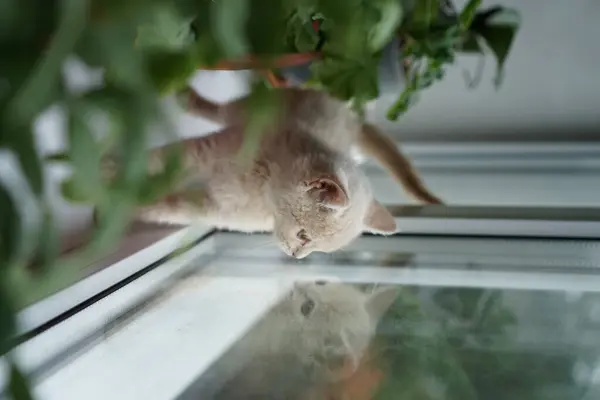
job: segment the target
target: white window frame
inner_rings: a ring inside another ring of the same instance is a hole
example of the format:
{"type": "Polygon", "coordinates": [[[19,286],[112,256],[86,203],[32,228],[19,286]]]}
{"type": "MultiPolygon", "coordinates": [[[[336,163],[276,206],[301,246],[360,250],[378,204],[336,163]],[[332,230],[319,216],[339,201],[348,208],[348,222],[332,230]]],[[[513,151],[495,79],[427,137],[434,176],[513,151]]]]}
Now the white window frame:
{"type": "MultiPolygon", "coordinates": [[[[374,282],[539,290],[561,290],[600,291],[600,276],[580,273],[553,273],[502,271],[443,270],[435,266],[416,269],[399,269],[375,267],[366,264],[352,266],[321,264],[289,266],[284,263],[262,266],[233,255],[218,258],[221,251],[236,246],[253,248],[253,240],[265,241],[255,236],[222,233],[210,234],[210,228],[202,232],[204,240],[188,251],[168,261],[163,257],[181,245],[182,239],[189,236],[189,230],[182,230],[137,253],[22,311],[19,315],[21,332],[25,333],[58,317],[68,308],[75,307],[113,286],[130,278],[159,260],[163,261],[118,290],[96,300],[83,309],[21,344],[15,351],[16,358],[25,371],[31,374],[40,399],[99,399],[114,397],[132,390],[142,390],[146,399],[172,398],[183,390],[262,316],[294,280],[322,278],[354,282],[374,282]],[[189,264],[200,255],[212,265],[203,273],[219,277],[184,299],[185,294],[169,297],[157,304],[151,304],[143,314],[107,335],[99,335],[117,316],[147,299],[153,299],[156,293],[195,269],[189,264]],[[158,348],[152,346],[153,335],[140,335],[163,326],[184,329],[196,340],[185,342],[188,347],[184,350],[172,330],[158,348]],[[189,320],[169,320],[170,310],[179,309],[186,304],[195,304],[195,313],[205,313],[210,329],[202,324],[185,327],[189,320]],[[98,366],[118,365],[118,372],[106,381],[105,391],[86,392],[98,378],[98,366]],[[151,348],[155,359],[186,366],[177,373],[166,373],[163,367],[144,358],[143,348],[151,348]],[[77,343],[88,349],[76,358],[72,352],[72,346],[77,343]],[[125,357],[123,353],[114,351],[114,346],[125,349],[138,356],[125,357]]],[[[555,238],[598,238],[598,222],[584,220],[577,210],[542,210],[531,219],[526,217],[528,210],[439,208],[433,207],[395,207],[394,211],[403,230],[398,239],[362,238],[351,250],[357,252],[371,250],[399,249],[398,243],[420,240],[405,234],[423,233],[462,236],[498,236],[537,237],[543,242],[555,238]],[[484,221],[477,218],[488,210],[494,216],[484,221]],[[464,213],[474,217],[465,219],[464,213]],[[503,215],[513,219],[501,219],[503,215]]],[[[591,249],[588,256],[600,258],[600,247],[591,249]]],[[[441,248],[449,246],[441,237],[435,245],[441,248]]],[[[477,241],[480,245],[486,240],[470,238],[470,242],[477,241]]],[[[549,252],[556,246],[546,243],[549,252]]],[[[5,384],[0,377],[0,388],[5,384]]]]}

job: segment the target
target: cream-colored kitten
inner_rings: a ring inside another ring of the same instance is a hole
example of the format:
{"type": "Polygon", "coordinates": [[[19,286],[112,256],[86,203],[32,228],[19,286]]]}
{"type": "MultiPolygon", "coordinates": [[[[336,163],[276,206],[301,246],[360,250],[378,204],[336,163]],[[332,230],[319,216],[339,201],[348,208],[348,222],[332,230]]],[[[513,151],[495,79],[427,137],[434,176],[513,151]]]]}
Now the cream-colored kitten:
{"type": "Polygon", "coordinates": [[[343,380],[354,374],[375,334],[378,323],[397,297],[399,289],[393,286],[378,288],[370,292],[364,292],[349,284],[320,282],[297,284],[288,296],[277,305],[243,337],[215,367],[220,375],[231,377],[218,399],[267,398],[296,398],[298,393],[311,387],[343,380]]]}
{"type": "MultiPolygon", "coordinates": [[[[421,183],[405,158],[401,156],[393,142],[370,124],[363,125],[347,105],[321,92],[302,89],[281,89],[282,111],[280,117],[262,137],[255,161],[250,167],[240,162],[236,155],[242,144],[245,124],[244,100],[221,105],[209,102],[190,89],[185,95],[189,111],[227,125],[223,130],[206,137],[185,140],[186,164],[196,182],[201,183],[205,190],[201,201],[190,201],[185,195],[174,195],[154,205],[142,208],[139,213],[140,218],[147,221],[183,224],[199,221],[227,229],[247,232],[262,231],[273,231],[282,249],[289,255],[302,259],[313,251],[332,252],[348,244],[364,231],[383,234],[395,233],[395,221],[391,214],[374,198],[367,178],[349,154],[358,145],[364,150],[378,153],[383,163],[395,163],[396,176],[418,197],[430,203],[440,202],[421,183]]],[[[156,165],[160,165],[164,147],[153,151],[152,158],[156,165]]]]}
{"type": "Polygon", "coordinates": [[[317,368],[320,374],[325,374],[330,382],[345,378],[356,370],[363,355],[374,335],[378,322],[397,297],[399,288],[393,286],[381,287],[366,293],[348,284],[333,282],[311,282],[309,283],[297,283],[287,298],[280,302],[256,328],[251,335],[252,346],[266,353],[281,353],[293,351],[302,363],[317,368]]]}

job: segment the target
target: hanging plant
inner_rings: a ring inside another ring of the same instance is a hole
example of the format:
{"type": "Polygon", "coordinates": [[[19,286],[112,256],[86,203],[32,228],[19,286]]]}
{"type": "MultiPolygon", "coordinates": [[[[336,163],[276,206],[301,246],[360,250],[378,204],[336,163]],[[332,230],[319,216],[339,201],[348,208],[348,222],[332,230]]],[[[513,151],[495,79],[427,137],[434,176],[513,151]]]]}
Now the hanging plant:
{"type": "MultiPolygon", "coordinates": [[[[200,68],[222,70],[250,69],[264,71],[271,86],[298,85],[309,85],[320,88],[341,99],[351,101],[361,108],[364,103],[377,98],[383,90],[388,93],[396,92],[398,98],[386,115],[395,121],[414,103],[418,93],[444,77],[444,67],[455,62],[457,54],[464,53],[491,54],[496,58],[497,66],[495,85],[500,86],[504,66],[519,26],[520,18],[515,10],[499,6],[480,10],[480,0],[470,0],[462,10],[458,10],[450,1],[438,0],[409,1],[405,0],[350,1],[351,4],[333,1],[268,2],[257,0],[235,1],[233,6],[227,0],[216,3],[191,23],[190,32],[194,33],[196,39],[190,42],[191,49],[184,58],[189,60],[187,72],[193,72],[194,59],[200,68]]],[[[185,38],[191,35],[183,34],[177,18],[164,18],[163,23],[139,32],[144,42],[161,32],[165,44],[172,41],[173,33],[185,38]]],[[[156,76],[156,83],[168,90],[187,80],[187,74],[178,79],[163,72],[156,76]]],[[[179,71],[172,69],[174,75],[179,71]]]]}

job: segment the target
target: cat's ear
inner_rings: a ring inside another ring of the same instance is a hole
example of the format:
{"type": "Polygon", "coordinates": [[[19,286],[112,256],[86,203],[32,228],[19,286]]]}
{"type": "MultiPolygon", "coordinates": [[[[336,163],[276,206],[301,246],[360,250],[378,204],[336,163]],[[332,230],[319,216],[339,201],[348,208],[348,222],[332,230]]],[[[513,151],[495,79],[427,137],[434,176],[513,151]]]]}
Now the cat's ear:
{"type": "Polygon", "coordinates": [[[366,305],[366,309],[372,321],[378,321],[385,313],[394,302],[399,292],[398,288],[394,286],[387,286],[385,287],[377,288],[368,297],[366,305]]]}
{"type": "Polygon", "coordinates": [[[396,224],[395,219],[387,209],[376,200],[372,200],[364,220],[364,224],[365,230],[372,233],[387,234],[391,234],[396,232],[396,224]]]}
{"type": "Polygon", "coordinates": [[[309,194],[314,197],[317,202],[333,209],[339,209],[345,207],[348,203],[348,196],[341,181],[335,176],[323,176],[310,181],[305,181],[306,188],[309,194]]]}

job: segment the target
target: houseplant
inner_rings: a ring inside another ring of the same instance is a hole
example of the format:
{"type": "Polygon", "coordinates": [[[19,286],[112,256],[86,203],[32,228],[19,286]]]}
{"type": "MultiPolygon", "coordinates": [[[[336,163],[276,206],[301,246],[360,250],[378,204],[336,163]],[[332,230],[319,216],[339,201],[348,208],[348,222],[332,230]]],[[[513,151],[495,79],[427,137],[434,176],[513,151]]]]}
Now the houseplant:
{"type": "MultiPolygon", "coordinates": [[[[445,65],[453,63],[457,55],[463,53],[491,54],[497,61],[496,86],[500,84],[504,65],[519,25],[519,14],[514,10],[498,6],[480,10],[480,0],[470,0],[463,10],[458,10],[450,1],[434,0],[419,1],[397,0],[381,0],[373,2],[356,2],[358,12],[351,13],[327,6],[328,2],[299,2],[282,9],[284,18],[277,18],[276,12],[258,16],[254,26],[263,25],[262,29],[284,37],[285,41],[255,43],[235,34],[235,28],[219,29],[214,37],[206,33],[212,21],[192,21],[190,30],[197,36],[196,43],[209,44],[199,54],[193,50],[186,55],[190,58],[189,71],[197,64],[207,69],[250,69],[263,70],[270,67],[276,77],[271,76],[270,84],[281,85],[288,81],[316,86],[339,98],[362,104],[377,97],[380,91],[390,84],[396,89],[400,85],[406,86],[398,93],[398,101],[388,113],[388,118],[394,120],[407,110],[415,94],[443,77],[445,65]],[[227,49],[244,49],[236,51],[219,51],[219,42],[233,42],[227,49]],[[405,78],[400,80],[395,72],[401,67],[405,78]]],[[[185,78],[178,81],[164,75],[159,78],[171,82],[185,82],[185,78]]],[[[253,13],[240,18],[252,25],[253,13]]],[[[169,31],[164,23],[163,32],[169,31]]],[[[163,40],[169,40],[165,34],[163,40]]]]}
{"type": "MultiPolygon", "coordinates": [[[[78,279],[85,259],[112,246],[123,233],[133,208],[167,193],[180,176],[182,166],[177,152],[172,153],[162,173],[149,176],[146,172],[146,147],[151,123],[165,124],[165,133],[170,130],[157,101],[164,94],[179,90],[198,68],[268,70],[271,83],[278,84],[272,76],[289,73],[280,69],[310,62],[311,84],[341,99],[352,101],[358,110],[379,93],[378,69],[383,49],[395,40],[401,43],[402,65],[407,69],[407,84],[388,116],[396,118],[409,108],[415,93],[443,76],[443,68],[459,51],[482,52],[487,46],[497,58],[501,68],[518,25],[502,20],[515,13],[498,7],[478,12],[479,1],[471,0],[461,12],[440,0],[134,0],[4,0],[0,9],[0,47],[4,58],[0,64],[0,148],[14,157],[14,166],[26,180],[24,192],[3,180],[0,184],[0,352],[10,354],[15,326],[14,313],[19,307],[78,279]],[[88,248],[69,263],[60,259],[60,268],[56,268],[57,233],[48,200],[43,161],[36,148],[33,123],[47,107],[59,105],[65,113],[68,150],[57,158],[71,166],[74,174],[63,186],[65,197],[93,204],[100,210],[97,233],[88,248]],[[62,71],[63,63],[74,56],[88,67],[104,71],[104,86],[74,91],[62,71]],[[99,172],[100,159],[109,150],[122,156],[124,162],[115,180],[109,182],[99,172]],[[107,140],[97,140],[88,114],[100,113],[108,123],[107,140]],[[33,270],[24,267],[36,253],[39,267],[33,270]],[[36,204],[32,209],[23,209],[24,197],[36,204]]],[[[261,127],[276,110],[276,94],[259,81],[251,95],[251,116],[245,149],[252,148],[261,127]]],[[[13,365],[10,389],[14,398],[30,398],[25,379],[13,365]]]]}

